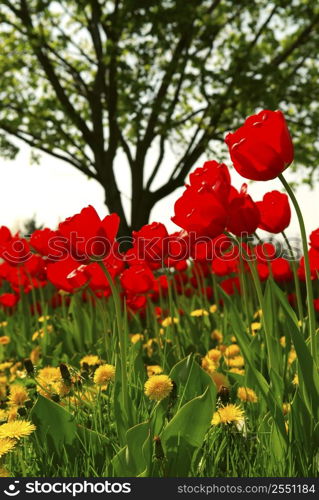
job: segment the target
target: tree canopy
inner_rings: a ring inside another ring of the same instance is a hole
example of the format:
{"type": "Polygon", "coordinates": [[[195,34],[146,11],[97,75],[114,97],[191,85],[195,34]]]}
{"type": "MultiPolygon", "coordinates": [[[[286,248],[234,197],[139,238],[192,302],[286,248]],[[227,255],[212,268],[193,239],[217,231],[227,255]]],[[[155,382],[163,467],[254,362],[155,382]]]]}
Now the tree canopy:
{"type": "Polygon", "coordinates": [[[308,167],[310,181],[317,165],[319,118],[318,56],[319,36],[319,6],[317,0],[191,0],[59,0],[3,0],[0,5],[0,154],[12,159],[18,151],[12,137],[21,139],[34,148],[64,160],[102,184],[105,190],[105,201],[110,211],[116,211],[122,219],[121,233],[125,234],[147,222],[152,206],[183,184],[187,173],[204,153],[212,160],[217,149],[222,160],[224,134],[242,123],[244,117],[262,108],[281,109],[286,115],[296,143],[296,164],[308,167]],[[131,172],[131,221],[126,219],[115,173],[123,167],[117,160],[120,149],[124,153],[131,172]],[[174,150],[175,164],[167,161],[167,152],[174,150]]]}

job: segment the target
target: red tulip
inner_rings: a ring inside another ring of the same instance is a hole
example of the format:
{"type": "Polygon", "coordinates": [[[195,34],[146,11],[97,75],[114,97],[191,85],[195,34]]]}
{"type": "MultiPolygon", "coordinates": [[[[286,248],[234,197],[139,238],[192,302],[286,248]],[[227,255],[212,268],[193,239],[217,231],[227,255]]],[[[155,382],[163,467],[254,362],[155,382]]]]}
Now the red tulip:
{"type": "Polygon", "coordinates": [[[12,238],[12,236],[10,230],[5,226],[1,226],[0,229],[0,251],[12,238]]]}
{"type": "Polygon", "coordinates": [[[220,257],[215,258],[212,263],[212,272],[218,276],[226,276],[237,271],[238,273],[239,263],[238,259],[234,258],[228,258],[226,256],[219,258],[220,257]]]}
{"type": "Polygon", "coordinates": [[[256,115],[253,115],[246,119],[245,123],[237,131],[226,136],[225,141],[228,146],[231,158],[235,168],[239,174],[248,179],[266,181],[276,178],[281,173],[292,163],[294,156],[293,145],[285,119],[282,113],[279,111],[264,110],[256,115]]]}
{"type": "Polygon", "coordinates": [[[273,244],[264,242],[264,243],[259,244],[254,247],[254,253],[258,261],[258,262],[263,263],[267,263],[267,262],[275,259],[276,257],[277,252],[276,248],[273,244]]]}
{"type": "Polygon", "coordinates": [[[223,205],[210,187],[204,185],[200,188],[188,187],[180,198],[174,203],[175,214],[172,221],[189,233],[193,232],[198,236],[207,236],[213,238],[221,234],[225,229],[227,217],[227,211],[223,205]]]}
{"type": "Polygon", "coordinates": [[[4,294],[0,295],[0,305],[7,308],[12,308],[16,305],[19,300],[19,296],[17,294],[9,293],[2,293],[4,294]]]}
{"type": "Polygon", "coordinates": [[[319,228],[315,230],[310,234],[310,243],[311,247],[319,251],[319,228]]]}
{"type": "Polygon", "coordinates": [[[285,230],[289,226],[291,218],[291,212],[288,197],[287,195],[278,191],[272,191],[265,194],[262,201],[256,203],[260,213],[260,217],[259,228],[266,231],[277,234],[285,230]]]}
{"type": "Polygon", "coordinates": [[[232,243],[228,236],[222,234],[214,238],[210,238],[206,237],[195,238],[193,242],[191,239],[191,255],[192,259],[199,262],[206,261],[212,261],[216,257],[220,257],[228,250],[232,243]]]}
{"type": "Polygon", "coordinates": [[[293,276],[289,262],[283,258],[277,258],[271,262],[271,268],[272,274],[275,280],[279,282],[286,282],[291,280],[293,276]]]}
{"type": "Polygon", "coordinates": [[[199,188],[204,185],[211,186],[212,190],[222,203],[227,199],[229,194],[231,181],[229,172],[228,167],[224,164],[220,164],[215,161],[206,161],[202,167],[197,168],[194,172],[190,174],[189,178],[190,186],[195,188],[199,188]]]}
{"type": "MultiPolygon", "coordinates": [[[[319,269],[319,251],[312,247],[308,251],[310,264],[311,278],[312,280],[318,279],[319,269]]],[[[305,280],[305,272],[304,261],[304,257],[302,257],[299,264],[298,275],[301,280],[305,280]]]]}
{"type": "Polygon", "coordinates": [[[75,288],[79,288],[85,284],[88,280],[84,273],[78,271],[79,267],[84,267],[79,265],[79,262],[74,259],[71,256],[66,259],[52,263],[50,262],[47,267],[47,276],[49,281],[59,290],[63,290],[68,292],[72,292],[75,288]]]}
{"type": "Polygon", "coordinates": [[[125,298],[127,307],[129,311],[134,312],[143,312],[145,308],[147,303],[147,298],[143,295],[134,295],[130,294],[126,297],[125,298]]]}
{"type": "Polygon", "coordinates": [[[259,277],[259,279],[262,281],[266,281],[264,280],[268,279],[270,273],[268,264],[262,263],[257,263],[257,266],[256,266],[259,277]]]}
{"type": "Polygon", "coordinates": [[[168,233],[163,223],[154,222],[153,223],[145,225],[138,231],[133,231],[134,244],[133,247],[136,257],[140,260],[155,264],[159,267],[163,266],[163,261],[167,253],[168,239],[168,233]]]}
{"type": "Polygon", "coordinates": [[[134,295],[148,292],[153,290],[154,284],[154,276],[151,270],[146,266],[137,264],[127,269],[122,273],[121,278],[121,284],[126,293],[134,294],[134,295]]]}
{"type": "Polygon", "coordinates": [[[315,299],[314,300],[313,302],[314,304],[315,309],[318,313],[319,311],[319,298],[315,299]]]}
{"type": "Polygon", "coordinates": [[[35,230],[30,237],[30,245],[35,251],[43,256],[49,257],[50,260],[59,260],[66,257],[67,253],[67,242],[66,238],[59,234],[58,231],[53,231],[47,228],[43,228],[45,229],[35,230]]]}
{"type": "Polygon", "coordinates": [[[190,255],[190,240],[188,234],[184,231],[180,231],[169,235],[168,237],[167,252],[167,257],[164,264],[168,267],[173,267],[178,270],[185,270],[187,267],[187,260],[190,255]]]}
{"type": "Polygon", "coordinates": [[[232,187],[229,199],[229,217],[227,225],[227,229],[232,233],[238,236],[245,234],[250,234],[254,233],[258,226],[260,218],[259,211],[255,203],[247,193],[247,185],[243,184],[239,193],[234,187],[232,187]]]}
{"type": "Polygon", "coordinates": [[[93,258],[101,260],[110,254],[111,247],[118,230],[120,220],[118,214],[113,214],[106,216],[102,221],[94,208],[90,205],[82,210],[80,213],[68,218],[63,222],[59,224],[58,232],[65,237],[72,254],[77,260],[88,261],[93,258]]]}
{"type": "Polygon", "coordinates": [[[240,282],[238,277],[232,277],[221,281],[220,285],[223,290],[229,295],[233,295],[236,292],[240,293],[241,289],[240,288],[240,282]]]}
{"type": "Polygon", "coordinates": [[[24,239],[17,236],[12,237],[2,248],[1,257],[12,266],[19,265],[25,263],[30,259],[32,255],[28,242],[24,239]]]}

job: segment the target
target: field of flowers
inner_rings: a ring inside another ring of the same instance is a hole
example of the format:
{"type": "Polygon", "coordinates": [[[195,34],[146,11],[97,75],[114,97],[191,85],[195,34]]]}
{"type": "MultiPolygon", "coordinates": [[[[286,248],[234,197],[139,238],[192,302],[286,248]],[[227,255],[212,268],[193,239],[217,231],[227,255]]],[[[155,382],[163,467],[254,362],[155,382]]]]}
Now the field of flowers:
{"type": "Polygon", "coordinates": [[[225,477],[230,476],[317,476],[319,468],[319,392],[317,314],[319,307],[319,228],[311,233],[309,250],[301,213],[293,193],[282,174],[293,160],[293,145],[282,113],[265,110],[247,119],[244,125],[226,138],[233,166],[244,177],[258,182],[280,177],[286,192],[266,192],[262,201],[254,202],[248,193],[245,183],[239,192],[232,186],[227,166],[210,160],[192,173],[182,195],[176,202],[172,219],[181,230],[170,235],[163,224],[154,222],[133,233],[129,241],[118,237],[119,217],[114,213],[101,220],[91,205],[60,223],[57,230],[41,229],[28,236],[13,235],[7,227],[0,227],[0,438],[1,476],[85,476],[225,477]],[[297,255],[284,232],[290,222],[291,202],[300,222],[303,257],[297,255]],[[258,229],[268,231],[270,238],[281,232],[284,245],[259,240],[258,229]]]}

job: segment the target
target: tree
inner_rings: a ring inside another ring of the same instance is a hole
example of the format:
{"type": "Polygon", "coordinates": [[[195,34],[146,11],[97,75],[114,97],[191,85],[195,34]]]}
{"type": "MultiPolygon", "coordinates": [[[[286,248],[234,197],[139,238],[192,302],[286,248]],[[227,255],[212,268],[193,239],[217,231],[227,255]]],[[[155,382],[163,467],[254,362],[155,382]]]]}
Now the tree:
{"type": "Polygon", "coordinates": [[[224,133],[241,123],[244,117],[260,108],[281,109],[287,114],[297,146],[298,162],[309,167],[310,179],[316,166],[319,114],[318,60],[319,26],[319,10],[317,0],[261,0],[254,2],[248,0],[109,0],[3,0],[0,5],[0,96],[0,154],[13,158],[17,151],[11,137],[17,137],[39,151],[43,151],[67,162],[101,183],[105,190],[105,201],[109,210],[117,212],[122,219],[121,234],[126,234],[146,223],[152,208],[157,202],[183,184],[187,174],[203,153],[209,155],[218,148],[222,156],[224,133]],[[121,149],[125,155],[131,172],[131,222],[126,220],[116,177],[119,168],[118,154],[121,149]],[[167,163],[167,154],[173,147],[176,162],[160,186],[154,189],[154,182],[164,176],[162,167],[167,163]]]}

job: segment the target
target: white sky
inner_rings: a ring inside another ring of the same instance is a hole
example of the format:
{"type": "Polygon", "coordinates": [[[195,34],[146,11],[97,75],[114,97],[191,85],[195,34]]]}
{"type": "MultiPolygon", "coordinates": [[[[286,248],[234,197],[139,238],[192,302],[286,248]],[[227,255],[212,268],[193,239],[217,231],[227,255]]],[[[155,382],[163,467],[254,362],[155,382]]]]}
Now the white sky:
{"type": "MultiPolygon", "coordinates": [[[[0,202],[0,226],[5,225],[15,230],[21,226],[25,220],[35,216],[38,223],[44,224],[48,227],[55,228],[59,221],[78,212],[89,204],[93,205],[102,217],[106,214],[107,210],[104,204],[104,196],[102,187],[95,181],[91,180],[71,166],[47,155],[43,154],[39,165],[31,165],[30,160],[31,149],[23,144],[19,154],[14,161],[0,159],[0,177],[1,181],[0,202]]],[[[318,205],[319,188],[312,191],[305,185],[297,189],[297,196],[302,208],[308,233],[319,226],[318,205]]],[[[183,187],[155,205],[151,215],[151,221],[157,221],[165,223],[171,232],[179,229],[170,221],[173,211],[174,201],[180,196],[183,187]]],[[[254,182],[249,185],[249,192],[255,201],[260,200],[265,192],[274,189],[282,190],[280,182],[276,180],[267,182],[254,182]]],[[[121,190],[128,198],[129,194],[129,178],[121,173],[121,190]]],[[[298,235],[298,224],[294,215],[291,224],[287,231],[288,236],[294,237],[298,235]]],[[[238,188],[244,180],[232,169],[232,177],[234,186],[238,188]]],[[[286,176],[288,180],[292,178],[287,170],[286,176]]],[[[170,173],[163,168],[165,177],[170,173]]],[[[202,161],[195,165],[200,166],[202,161]]]]}

